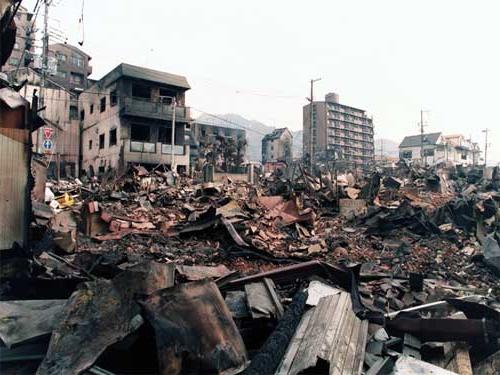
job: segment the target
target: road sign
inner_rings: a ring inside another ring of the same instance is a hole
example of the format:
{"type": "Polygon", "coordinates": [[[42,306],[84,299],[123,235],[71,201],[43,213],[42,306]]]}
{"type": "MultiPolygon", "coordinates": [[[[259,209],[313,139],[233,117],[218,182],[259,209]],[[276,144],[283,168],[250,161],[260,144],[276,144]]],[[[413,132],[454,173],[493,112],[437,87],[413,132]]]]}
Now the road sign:
{"type": "Polygon", "coordinates": [[[48,127],[44,127],[43,129],[43,133],[44,139],[48,139],[48,140],[52,139],[54,131],[52,128],[48,127]]]}
{"type": "Polygon", "coordinates": [[[43,141],[43,148],[47,151],[51,151],[53,148],[53,142],[49,139],[47,139],[43,141]]]}

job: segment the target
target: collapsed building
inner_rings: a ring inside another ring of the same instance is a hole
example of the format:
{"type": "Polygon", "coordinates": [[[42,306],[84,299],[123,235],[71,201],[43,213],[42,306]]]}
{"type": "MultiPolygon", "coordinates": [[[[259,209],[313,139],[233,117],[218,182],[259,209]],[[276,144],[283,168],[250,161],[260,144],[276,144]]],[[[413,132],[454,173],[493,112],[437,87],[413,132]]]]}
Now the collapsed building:
{"type": "Polygon", "coordinates": [[[497,167],[489,178],[478,169],[425,169],[400,164],[398,168],[356,177],[351,174],[311,176],[299,165],[290,178],[275,173],[255,184],[228,180],[224,183],[202,183],[185,177],[175,180],[170,171],[133,166],[124,174],[84,185],[77,181],[49,182],[43,199],[34,205],[33,237],[29,252],[15,254],[2,274],[0,336],[6,346],[1,348],[3,368],[50,374],[193,373],[298,374],[307,371],[325,374],[435,373],[440,374],[485,373],[498,371],[500,312],[499,295],[500,249],[497,238],[499,203],[498,188],[500,180],[497,167]],[[85,346],[85,356],[74,349],[85,346]]]}

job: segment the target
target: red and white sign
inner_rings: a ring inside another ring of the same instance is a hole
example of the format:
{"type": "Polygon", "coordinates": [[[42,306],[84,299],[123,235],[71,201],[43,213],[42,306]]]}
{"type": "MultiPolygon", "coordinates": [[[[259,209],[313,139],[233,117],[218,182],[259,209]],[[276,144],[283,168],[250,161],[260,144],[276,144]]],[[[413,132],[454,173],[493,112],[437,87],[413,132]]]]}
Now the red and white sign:
{"type": "Polygon", "coordinates": [[[44,139],[52,139],[54,132],[54,130],[52,128],[48,127],[44,127],[43,129],[43,133],[44,139]]]}

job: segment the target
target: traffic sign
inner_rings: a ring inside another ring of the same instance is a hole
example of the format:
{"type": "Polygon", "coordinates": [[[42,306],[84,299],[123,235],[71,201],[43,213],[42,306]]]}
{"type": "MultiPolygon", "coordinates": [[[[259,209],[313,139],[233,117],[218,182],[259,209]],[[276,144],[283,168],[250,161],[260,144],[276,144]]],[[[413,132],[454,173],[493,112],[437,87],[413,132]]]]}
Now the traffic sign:
{"type": "Polygon", "coordinates": [[[48,127],[44,127],[43,130],[44,139],[52,139],[54,131],[52,128],[48,127]]]}
{"type": "Polygon", "coordinates": [[[43,148],[48,151],[52,150],[53,146],[53,142],[49,139],[45,139],[47,140],[44,140],[43,144],[43,148]]]}

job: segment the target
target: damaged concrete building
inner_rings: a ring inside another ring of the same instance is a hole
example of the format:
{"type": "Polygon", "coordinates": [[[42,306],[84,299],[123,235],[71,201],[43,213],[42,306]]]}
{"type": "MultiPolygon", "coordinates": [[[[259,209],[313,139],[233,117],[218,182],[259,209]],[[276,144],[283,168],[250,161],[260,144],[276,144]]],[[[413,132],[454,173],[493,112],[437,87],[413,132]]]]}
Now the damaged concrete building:
{"type": "MultiPolygon", "coordinates": [[[[211,159],[216,169],[224,163],[224,149],[231,148],[234,150],[227,150],[226,155],[229,151],[232,155],[233,165],[239,160],[241,164],[246,158],[247,145],[246,130],[234,127],[212,124],[196,120],[191,123],[189,135],[191,140],[190,145],[190,151],[191,165],[196,169],[200,170],[203,164],[211,159]],[[216,147],[218,143],[223,142],[228,147],[216,147]],[[218,151],[218,155],[212,155],[214,151],[218,151]]],[[[233,172],[237,172],[241,166],[239,165],[235,165],[229,168],[233,172]]]]}
{"type": "MultiPolygon", "coordinates": [[[[80,151],[80,132],[78,112],[78,97],[77,93],[57,83],[52,76],[45,79],[45,86],[43,90],[43,109],[40,113],[44,118],[46,125],[32,133],[33,153],[45,155],[47,160],[48,173],[49,177],[77,177],[79,172],[78,166],[80,151]]],[[[36,92],[40,93],[40,86],[42,78],[40,72],[30,67],[25,67],[9,74],[12,81],[19,83],[27,81],[20,93],[30,101],[36,92]]]]}
{"type": "Polygon", "coordinates": [[[288,128],[281,128],[279,129],[275,129],[272,133],[266,134],[262,140],[262,164],[277,162],[283,162],[290,164],[293,159],[292,148],[293,150],[293,136],[288,128]]]}
{"type": "Polygon", "coordinates": [[[190,119],[190,112],[185,102],[185,94],[190,87],[185,77],[122,63],[82,93],[79,100],[80,106],[79,110],[82,130],[82,169],[91,174],[102,173],[110,168],[123,167],[130,163],[154,166],[159,164],[172,165],[172,124],[175,108],[175,124],[174,163],[179,170],[189,170],[189,139],[186,129],[190,119]]]}
{"type": "Polygon", "coordinates": [[[20,5],[15,17],[15,21],[17,28],[17,32],[12,52],[9,59],[6,64],[2,67],[2,71],[7,72],[15,69],[19,66],[24,66],[25,61],[30,61],[35,51],[34,41],[35,37],[34,28],[34,15],[24,7],[20,5]]]}
{"type": "Polygon", "coordinates": [[[52,78],[56,83],[73,91],[80,92],[90,86],[93,82],[88,78],[92,73],[92,67],[90,64],[91,56],[75,46],[65,43],[57,43],[49,45],[49,58],[50,58],[57,62],[57,69],[53,75],[52,78]]]}

